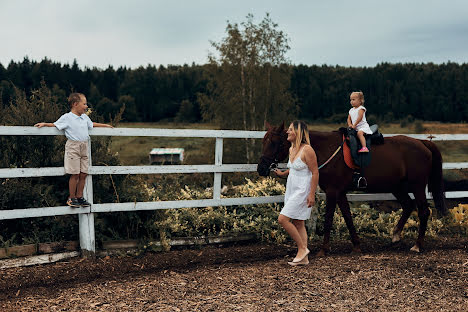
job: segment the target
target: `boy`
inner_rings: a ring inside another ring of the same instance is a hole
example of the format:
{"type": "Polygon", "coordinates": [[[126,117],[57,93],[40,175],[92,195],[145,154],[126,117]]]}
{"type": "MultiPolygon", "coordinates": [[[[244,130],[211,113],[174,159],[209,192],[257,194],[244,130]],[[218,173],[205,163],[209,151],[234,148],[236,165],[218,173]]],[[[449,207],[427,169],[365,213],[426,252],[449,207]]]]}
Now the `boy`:
{"type": "Polygon", "coordinates": [[[94,127],[108,127],[113,128],[111,125],[93,122],[90,119],[85,113],[88,107],[86,97],[80,93],[72,93],[68,98],[68,102],[72,111],[63,115],[54,123],[38,123],[33,126],[40,128],[43,127],[55,127],[60,130],[64,130],[67,140],[65,147],[64,167],[67,174],[71,174],[69,181],[69,191],[70,195],[67,201],[68,206],[75,208],[90,206],[90,203],[83,198],[83,192],[89,164],[88,155],[88,141],[89,137],[88,130],[94,127]]]}

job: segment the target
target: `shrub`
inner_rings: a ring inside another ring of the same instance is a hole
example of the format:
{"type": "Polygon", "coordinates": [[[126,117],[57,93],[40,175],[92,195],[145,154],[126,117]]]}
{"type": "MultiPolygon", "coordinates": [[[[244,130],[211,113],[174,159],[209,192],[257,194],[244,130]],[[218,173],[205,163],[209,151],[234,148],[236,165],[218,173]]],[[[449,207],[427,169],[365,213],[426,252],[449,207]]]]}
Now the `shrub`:
{"type": "MultiPolygon", "coordinates": [[[[290,239],[286,232],[278,225],[277,218],[282,207],[280,203],[251,206],[221,207],[189,208],[164,211],[165,217],[154,224],[159,230],[165,233],[165,237],[176,237],[206,235],[234,235],[247,232],[256,234],[258,239],[265,241],[282,243],[290,239]]],[[[381,212],[370,207],[366,204],[351,208],[354,224],[359,235],[367,237],[392,238],[393,230],[401,216],[401,210],[389,213],[381,212]]],[[[453,218],[439,219],[431,217],[428,223],[426,234],[430,237],[436,237],[440,234],[448,232],[466,235],[468,231],[468,206],[460,212],[460,208],[452,209],[453,218]]],[[[283,185],[273,178],[269,177],[256,182],[246,179],[246,183],[235,187],[235,192],[239,197],[262,196],[269,196],[283,194],[285,189],[283,185]]],[[[313,211],[311,219],[307,222],[308,232],[311,238],[318,238],[317,235],[323,235],[323,229],[325,209],[325,201],[317,200],[316,207],[313,211]]],[[[340,238],[349,238],[348,230],[340,212],[336,211],[334,217],[332,236],[340,238]]],[[[418,235],[419,223],[417,213],[413,211],[403,230],[404,235],[415,239],[418,235]]],[[[207,191],[197,191],[187,188],[181,190],[179,199],[191,200],[211,197],[211,193],[207,191]]]]}
{"type": "Polygon", "coordinates": [[[426,130],[425,129],[423,125],[423,122],[420,120],[416,120],[413,125],[414,125],[414,131],[417,133],[422,133],[426,130]]]}
{"type": "MultiPolygon", "coordinates": [[[[20,168],[59,167],[63,166],[64,146],[65,138],[61,136],[0,136],[0,168],[20,168]]],[[[64,205],[68,194],[68,176],[52,177],[0,179],[0,209],[17,209],[33,207],[48,207],[64,205]]],[[[0,105],[0,124],[15,126],[31,126],[38,122],[52,122],[58,119],[60,115],[69,111],[69,107],[63,100],[63,91],[57,88],[50,90],[43,81],[39,90],[33,90],[30,97],[26,97],[23,91],[15,89],[15,95],[7,108],[0,105]]],[[[0,221],[0,245],[44,242],[48,241],[75,240],[78,235],[78,224],[76,216],[57,216],[51,217],[0,221]]],[[[142,197],[141,191],[138,187],[139,181],[130,176],[100,176],[93,179],[95,202],[112,202],[120,200],[131,201],[138,197],[142,197]]],[[[94,164],[118,165],[119,161],[116,156],[110,153],[111,137],[93,137],[91,146],[94,164]]],[[[128,218],[132,221],[125,222],[125,228],[140,229],[144,224],[145,219],[141,220],[139,216],[128,218]]],[[[105,224],[122,224],[119,219],[117,223],[114,216],[102,219],[100,214],[97,223],[101,222],[105,224]]],[[[97,116],[94,111],[91,115],[93,121],[102,122],[103,117],[97,116]]],[[[117,123],[120,118],[122,110],[112,122],[117,123]]]]}

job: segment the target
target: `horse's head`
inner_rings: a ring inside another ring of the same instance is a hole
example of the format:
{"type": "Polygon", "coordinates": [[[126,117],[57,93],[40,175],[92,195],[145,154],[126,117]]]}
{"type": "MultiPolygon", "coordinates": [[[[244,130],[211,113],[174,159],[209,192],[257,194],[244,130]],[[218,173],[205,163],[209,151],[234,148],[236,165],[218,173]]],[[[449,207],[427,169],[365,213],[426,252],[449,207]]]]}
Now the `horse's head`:
{"type": "Polygon", "coordinates": [[[271,168],[277,164],[280,161],[284,159],[288,156],[290,144],[287,140],[287,134],[284,127],[284,122],[279,126],[275,127],[270,125],[266,123],[267,132],[264,137],[262,142],[263,146],[262,153],[257,167],[257,171],[260,176],[268,176],[271,168]]]}

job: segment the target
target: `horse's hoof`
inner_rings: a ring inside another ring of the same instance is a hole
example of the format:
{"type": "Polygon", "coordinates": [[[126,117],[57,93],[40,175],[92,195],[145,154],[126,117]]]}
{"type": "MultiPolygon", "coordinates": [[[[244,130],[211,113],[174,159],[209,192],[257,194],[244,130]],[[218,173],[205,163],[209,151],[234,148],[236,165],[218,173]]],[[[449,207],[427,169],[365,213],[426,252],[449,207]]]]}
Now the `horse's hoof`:
{"type": "Polygon", "coordinates": [[[353,247],[352,252],[352,254],[361,254],[362,252],[360,248],[361,247],[353,247]]]}
{"type": "Polygon", "coordinates": [[[322,257],[326,256],[327,252],[323,249],[320,249],[320,251],[316,253],[316,257],[322,257]]]}
{"type": "Polygon", "coordinates": [[[395,234],[396,235],[393,235],[392,239],[392,243],[395,243],[400,241],[401,239],[401,237],[400,236],[395,234]]]}
{"type": "Polygon", "coordinates": [[[410,250],[417,253],[420,253],[420,247],[416,245],[414,245],[410,250]]]}

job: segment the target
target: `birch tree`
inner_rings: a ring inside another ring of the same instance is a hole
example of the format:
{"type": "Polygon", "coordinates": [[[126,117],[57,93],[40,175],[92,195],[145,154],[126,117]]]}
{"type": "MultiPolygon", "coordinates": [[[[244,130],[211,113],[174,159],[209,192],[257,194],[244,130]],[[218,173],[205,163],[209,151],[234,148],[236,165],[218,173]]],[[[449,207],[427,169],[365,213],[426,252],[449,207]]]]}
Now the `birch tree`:
{"type": "MultiPolygon", "coordinates": [[[[289,90],[291,78],[291,67],[285,53],[290,49],[287,35],[278,29],[278,24],[274,23],[268,13],[260,23],[256,24],[253,15],[249,14],[241,24],[227,22],[226,35],[220,42],[211,42],[212,47],[216,50],[216,54],[209,54],[209,64],[205,67],[208,80],[207,90],[204,94],[199,94],[198,98],[204,119],[216,122],[226,128],[249,130],[262,130],[266,120],[273,123],[289,119],[296,113],[296,102],[289,90]]],[[[246,141],[246,149],[247,161],[251,158],[251,149],[246,141]]]]}

